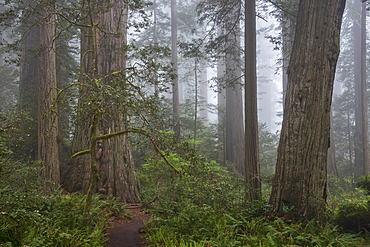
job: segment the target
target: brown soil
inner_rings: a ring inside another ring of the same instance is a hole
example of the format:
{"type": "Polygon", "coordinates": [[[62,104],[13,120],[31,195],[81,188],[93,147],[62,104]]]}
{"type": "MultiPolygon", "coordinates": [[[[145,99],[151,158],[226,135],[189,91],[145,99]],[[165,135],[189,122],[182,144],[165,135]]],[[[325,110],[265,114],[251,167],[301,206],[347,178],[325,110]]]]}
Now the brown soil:
{"type": "Polygon", "coordinates": [[[144,227],[144,223],[149,221],[150,216],[140,209],[141,205],[137,204],[131,204],[126,207],[127,210],[131,211],[133,215],[133,219],[129,221],[125,220],[117,220],[113,221],[111,227],[106,231],[109,235],[109,239],[107,243],[107,247],[136,247],[140,246],[143,247],[147,247],[144,239],[142,235],[145,231],[144,227]]]}

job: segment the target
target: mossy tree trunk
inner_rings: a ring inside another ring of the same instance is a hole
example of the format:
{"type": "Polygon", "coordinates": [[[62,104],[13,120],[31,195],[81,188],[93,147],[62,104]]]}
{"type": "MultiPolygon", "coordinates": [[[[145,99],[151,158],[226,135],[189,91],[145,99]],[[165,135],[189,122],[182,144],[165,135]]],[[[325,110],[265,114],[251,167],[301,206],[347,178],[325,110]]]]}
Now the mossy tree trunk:
{"type": "MultiPolygon", "coordinates": [[[[135,170],[127,135],[118,135],[111,138],[97,140],[95,154],[93,160],[87,155],[77,157],[70,162],[62,177],[65,189],[69,191],[79,191],[86,193],[89,189],[90,183],[91,163],[95,163],[98,170],[100,179],[92,190],[105,195],[112,195],[124,202],[133,202],[138,201],[139,197],[140,187],[138,176],[135,170]]],[[[89,29],[83,30],[82,36],[81,53],[83,54],[88,50],[92,50],[92,44],[95,44],[94,49],[95,53],[87,53],[86,56],[82,56],[82,72],[86,74],[91,74],[92,67],[96,75],[106,75],[112,72],[124,69],[126,64],[125,57],[127,14],[127,8],[122,1],[114,1],[110,11],[100,13],[94,18],[94,22],[99,24],[102,30],[97,29],[96,33],[89,29]],[[92,35],[94,35],[94,42],[92,42],[92,35]]],[[[97,137],[126,130],[124,111],[122,108],[118,108],[110,107],[110,110],[101,116],[96,132],[97,137]]],[[[76,131],[72,146],[72,153],[87,149],[91,145],[90,138],[91,133],[89,129],[90,121],[81,122],[80,126],[76,126],[76,131]]],[[[109,84],[112,78],[108,77],[100,83],[109,84]]],[[[81,91],[83,97],[89,97],[89,92],[81,91]]],[[[112,102],[105,103],[114,105],[112,102]]]]}
{"type": "Polygon", "coordinates": [[[39,82],[38,89],[38,153],[38,159],[42,161],[44,166],[44,178],[47,182],[46,187],[46,191],[49,192],[57,188],[60,183],[59,158],[58,140],[59,130],[58,116],[51,110],[49,110],[52,103],[57,94],[55,47],[54,42],[55,24],[54,15],[50,15],[41,5],[40,12],[40,18],[41,22],[39,28],[40,55],[38,58],[38,78],[39,82]]]}
{"type": "Polygon", "coordinates": [[[304,221],[314,219],[325,222],[327,175],[327,151],[330,139],[330,111],[335,70],[340,47],[339,40],[342,17],[346,0],[327,0],[323,1],[311,0],[301,0],[299,5],[297,25],[288,72],[288,82],[287,95],[278,153],[276,169],[270,201],[276,213],[282,213],[283,205],[294,206],[297,218],[304,221]]]}

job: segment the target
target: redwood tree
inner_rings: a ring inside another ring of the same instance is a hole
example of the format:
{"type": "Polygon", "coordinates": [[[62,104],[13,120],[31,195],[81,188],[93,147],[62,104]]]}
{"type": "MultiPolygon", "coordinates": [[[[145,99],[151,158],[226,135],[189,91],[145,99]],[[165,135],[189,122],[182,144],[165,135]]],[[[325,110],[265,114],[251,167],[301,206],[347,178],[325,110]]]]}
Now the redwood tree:
{"type": "Polygon", "coordinates": [[[270,201],[276,213],[281,213],[284,206],[294,206],[297,219],[310,220],[315,218],[320,221],[325,221],[327,182],[327,150],[330,142],[330,111],[335,70],[340,47],[339,40],[342,17],[345,5],[345,0],[327,0],[323,1],[311,0],[300,0],[296,30],[288,72],[288,80],[287,95],[275,173],[270,201]]]}
{"type": "Polygon", "coordinates": [[[225,81],[227,85],[226,90],[226,111],[225,115],[226,119],[226,160],[234,164],[235,164],[237,170],[243,175],[245,171],[244,165],[245,159],[245,151],[244,149],[245,145],[243,120],[243,106],[241,80],[241,54],[240,56],[241,48],[241,42],[240,37],[241,33],[240,26],[240,15],[241,3],[234,1],[230,1],[226,7],[227,11],[225,17],[225,33],[227,33],[225,39],[225,81]]]}
{"type": "Polygon", "coordinates": [[[260,174],[259,149],[258,138],[258,127],[257,104],[257,86],[256,63],[256,23],[255,0],[246,0],[245,3],[245,177],[247,185],[247,198],[250,200],[258,200],[261,196],[260,191],[261,187],[260,174]]]}
{"type": "MultiPolygon", "coordinates": [[[[135,171],[127,135],[117,135],[115,137],[98,141],[96,145],[95,162],[90,160],[90,156],[85,155],[79,156],[72,160],[64,173],[62,177],[64,187],[69,191],[81,191],[85,193],[89,190],[91,171],[91,164],[95,163],[99,173],[99,179],[96,180],[97,184],[94,190],[106,195],[112,195],[125,202],[136,202],[139,198],[139,194],[140,186],[137,174],[135,171]]],[[[127,42],[127,5],[120,1],[113,1],[111,5],[106,6],[107,9],[101,8],[102,11],[95,15],[90,11],[90,28],[82,29],[81,54],[82,73],[80,77],[81,82],[90,83],[87,81],[103,75],[99,86],[108,85],[113,81],[111,76],[104,77],[104,75],[117,71],[123,71],[126,65],[125,54],[125,50],[127,42]],[[99,25],[99,28],[93,28],[94,25],[99,25]],[[87,51],[95,51],[91,52],[84,53],[87,51]]],[[[107,107],[108,110],[100,118],[99,126],[97,127],[95,135],[101,136],[115,133],[126,130],[124,110],[122,107],[107,107]]],[[[83,150],[88,150],[90,145],[90,130],[91,118],[84,116],[84,112],[80,112],[80,121],[76,128],[72,149],[73,154],[83,150]]],[[[109,99],[103,98],[102,104],[114,106],[115,102],[110,102],[109,99]]],[[[89,91],[85,90],[80,91],[82,97],[89,98],[89,91]]],[[[90,102],[85,102],[88,106],[90,102]]]]}
{"type": "Polygon", "coordinates": [[[180,139],[180,127],[179,118],[180,114],[179,101],[179,88],[178,75],[177,42],[177,0],[171,0],[171,49],[172,55],[171,59],[172,63],[172,67],[174,71],[174,77],[172,83],[172,90],[173,108],[173,112],[175,124],[174,129],[175,134],[175,138],[178,142],[180,139]]]}
{"type": "MultiPolygon", "coordinates": [[[[26,112],[33,119],[32,124],[30,127],[30,135],[22,152],[22,155],[25,155],[27,159],[36,160],[38,153],[37,151],[38,147],[38,105],[38,60],[34,51],[39,47],[39,27],[35,25],[25,32],[21,44],[20,76],[19,82],[18,101],[18,109],[26,112]]],[[[34,20],[36,15],[31,15],[34,20]]],[[[28,28],[24,23],[24,29],[28,28]]]]}
{"type": "Polygon", "coordinates": [[[56,68],[54,35],[55,33],[55,20],[54,15],[51,15],[44,6],[40,6],[40,20],[41,20],[39,33],[40,55],[38,58],[38,116],[38,159],[42,161],[44,166],[44,178],[50,182],[46,184],[47,191],[51,191],[57,188],[60,182],[59,159],[59,154],[58,143],[60,143],[58,117],[51,111],[49,109],[53,102],[53,100],[57,94],[56,68]]]}
{"type": "Polygon", "coordinates": [[[355,152],[354,177],[356,182],[362,174],[363,175],[370,172],[370,156],[368,130],[368,102],[367,97],[366,74],[366,3],[359,0],[354,0],[354,8],[355,12],[353,28],[354,34],[354,70],[355,104],[355,123],[354,146],[355,152]]]}

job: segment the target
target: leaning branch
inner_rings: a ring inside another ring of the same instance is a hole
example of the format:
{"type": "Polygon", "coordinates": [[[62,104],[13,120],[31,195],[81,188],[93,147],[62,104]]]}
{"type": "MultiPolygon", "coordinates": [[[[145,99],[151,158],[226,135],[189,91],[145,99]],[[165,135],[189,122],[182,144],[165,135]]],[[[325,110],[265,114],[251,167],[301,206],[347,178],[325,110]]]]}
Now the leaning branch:
{"type": "Polygon", "coordinates": [[[77,157],[91,152],[91,149],[87,149],[89,150],[85,150],[75,153],[77,154],[72,155],[71,158],[73,159],[77,157]]]}

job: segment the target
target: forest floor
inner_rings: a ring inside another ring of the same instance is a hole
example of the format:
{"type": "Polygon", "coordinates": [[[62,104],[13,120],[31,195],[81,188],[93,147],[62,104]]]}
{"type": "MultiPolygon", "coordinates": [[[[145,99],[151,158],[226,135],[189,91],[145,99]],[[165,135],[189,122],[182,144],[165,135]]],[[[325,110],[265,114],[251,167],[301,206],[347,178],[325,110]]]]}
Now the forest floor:
{"type": "Polygon", "coordinates": [[[135,247],[140,246],[145,247],[147,246],[144,239],[142,235],[145,231],[144,227],[144,223],[149,221],[150,215],[146,214],[141,208],[141,204],[130,204],[124,208],[131,212],[133,217],[130,221],[124,220],[114,220],[111,226],[107,231],[109,238],[107,243],[107,247],[135,247]]]}

